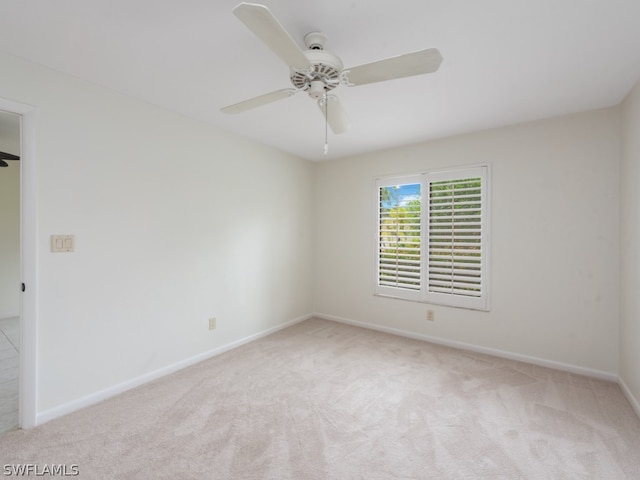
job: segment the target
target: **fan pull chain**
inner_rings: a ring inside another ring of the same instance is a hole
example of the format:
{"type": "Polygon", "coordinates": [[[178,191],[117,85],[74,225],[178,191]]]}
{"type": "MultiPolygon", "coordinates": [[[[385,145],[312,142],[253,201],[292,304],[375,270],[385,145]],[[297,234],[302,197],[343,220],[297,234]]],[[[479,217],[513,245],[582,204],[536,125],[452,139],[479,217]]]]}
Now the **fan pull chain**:
{"type": "Polygon", "coordinates": [[[324,155],[327,155],[329,146],[328,145],[328,98],[326,88],[325,89],[324,95],[325,117],[325,138],[324,151],[324,155]]]}

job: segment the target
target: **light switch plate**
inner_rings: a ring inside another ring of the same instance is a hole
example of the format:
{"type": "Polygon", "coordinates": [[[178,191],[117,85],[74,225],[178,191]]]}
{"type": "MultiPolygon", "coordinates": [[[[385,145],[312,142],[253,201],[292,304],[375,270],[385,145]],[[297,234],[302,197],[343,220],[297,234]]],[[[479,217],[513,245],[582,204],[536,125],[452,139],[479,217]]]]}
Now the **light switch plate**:
{"type": "Polygon", "coordinates": [[[51,235],[51,252],[73,252],[75,247],[75,242],[74,235],[51,235]]]}

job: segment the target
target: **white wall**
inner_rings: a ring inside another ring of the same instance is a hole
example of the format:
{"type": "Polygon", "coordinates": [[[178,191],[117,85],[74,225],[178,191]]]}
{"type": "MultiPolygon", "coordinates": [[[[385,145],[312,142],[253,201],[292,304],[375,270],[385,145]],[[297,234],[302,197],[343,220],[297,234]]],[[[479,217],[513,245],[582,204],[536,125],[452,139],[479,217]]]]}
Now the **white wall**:
{"type": "Polygon", "coordinates": [[[319,164],[316,179],[316,210],[315,311],[326,316],[370,324],[550,361],[608,376],[617,374],[618,324],[618,253],[619,109],[613,108],[462,136],[319,164]],[[429,169],[489,162],[491,169],[492,216],[491,311],[487,313],[377,297],[372,295],[375,221],[373,179],[381,175],[411,173],[429,169]],[[425,321],[427,307],[435,310],[435,322],[425,321]]]}
{"type": "MultiPolygon", "coordinates": [[[[38,411],[56,411],[73,402],[314,312],[575,366],[598,373],[618,373],[619,202],[620,110],[615,108],[483,132],[329,162],[313,164],[242,139],[196,121],[0,53],[0,97],[35,106],[37,123],[38,239],[38,411]],[[487,313],[373,297],[374,222],[373,181],[375,176],[489,162],[492,169],[492,310],[487,313]],[[76,253],[55,255],[48,250],[50,234],[75,234],[76,253]],[[218,329],[207,331],[207,318],[217,316],[218,329]],[[436,322],[425,321],[427,307],[436,311],[436,322]]],[[[638,332],[636,293],[639,272],[626,270],[635,283],[623,285],[631,315],[622,313],[620,368],[629,387],[638,393],[638,343],[627,338],[638,332]]],[[[623,195],[634,197],[638,165],[637,131],[639,88],[625,103],[626,154],[623,161],[623,195]]],[[[632,230],[638,228],[636,207],[622,214],[632,230]]],[[[625,247],[637,256],[637,241],[625,247]]]]}
{"type": "Polygon", "coordinates": [[[36,107],[38,206],[38,411],[46,413],[78,400],[298,318],[310,313],[312,179],[313,169],[310,163],[222,132],[210,126],[10,56],[0,55],[0,97],[36,107]],[[75,234],[76,253],[50,253],[51,234],[75,234]],[[217,316],[217,330],[208,332],[208,317],[217,316]]]}
{"type": "Polygon", "coordinates": [[[640,414],[640,240],[640,81],[622,103],[622,146],[620,196],[620,228],[621,246],[620,257],[621,261],[620,290],[620,379],[628,391],[634,398],[636,411],[640,414]]]}
{"type": "MultiPolygon", "coordinates": [[[[0,319],[17,315],[19,311],[20,257],[20,166],[19,162],[8,161],[9,167],[0,168],[0,319]]],[[[3,146],[0,150],[7,151],[3,146]]]]}

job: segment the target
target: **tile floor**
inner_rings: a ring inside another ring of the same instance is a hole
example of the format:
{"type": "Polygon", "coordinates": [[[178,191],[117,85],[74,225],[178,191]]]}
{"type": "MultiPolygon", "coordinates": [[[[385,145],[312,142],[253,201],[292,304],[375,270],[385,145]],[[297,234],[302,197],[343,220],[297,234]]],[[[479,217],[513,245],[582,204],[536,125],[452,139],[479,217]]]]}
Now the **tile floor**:
{"type": "Polygon", "coordinates": [[[0,319],[0,433],[12,430],[18,428],[18,386],[19,364],[19,317],[11,317],[13,318],[0,319]]]}

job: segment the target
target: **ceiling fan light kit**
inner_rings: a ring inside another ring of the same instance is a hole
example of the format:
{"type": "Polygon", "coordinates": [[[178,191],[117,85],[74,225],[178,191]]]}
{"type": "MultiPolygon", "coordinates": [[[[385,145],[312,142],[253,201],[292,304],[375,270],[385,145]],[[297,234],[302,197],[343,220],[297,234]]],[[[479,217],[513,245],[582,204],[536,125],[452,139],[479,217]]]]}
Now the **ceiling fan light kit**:
{"type": "Polygon", "coordinates": [[[316,101],[325,118],[325,153],[327,152],[326,131],[327,124],[336,135],[346,132],[350,125],[348,117],[337,96],[328,93],[340,85],[349,87],[436,72],[442,61],[442,57],[437,49],[431,48],[345,69],[340,58],[324,49],[328,38],[322,32],[310,32],[303,38],[307,50],[302,50],[285,29],[264,5],[241,2],[232,12],[268,47],[290,67],[290,80],[294,88],[284,89],[262,95],[222,108],[222,112],[232,114],[240,113],[255,108],[286,98],[300,92],[305,92],[316,101]]]}

